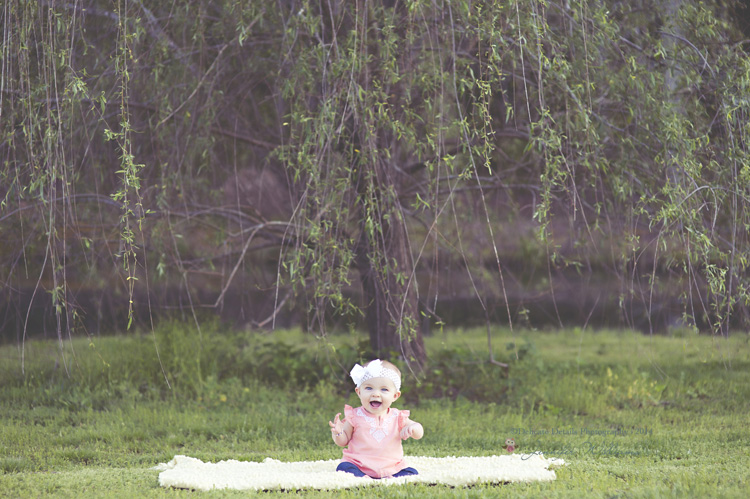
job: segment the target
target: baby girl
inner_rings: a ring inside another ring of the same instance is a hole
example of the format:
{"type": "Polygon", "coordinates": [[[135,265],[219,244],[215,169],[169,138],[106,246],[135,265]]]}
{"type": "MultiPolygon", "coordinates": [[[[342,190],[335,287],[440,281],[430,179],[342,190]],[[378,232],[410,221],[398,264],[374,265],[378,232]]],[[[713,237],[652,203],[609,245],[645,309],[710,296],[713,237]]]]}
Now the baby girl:
{"type": "Polygon", "coordinates": [[[401,374],[397,367],[390,362],[377,359],[371,361],[363,366],[355,365],[350,374],[356,386],[355,390],[363,406],[355,409],[345,404],[345,420],[340,420],[340,412],[329,423],[334,443],[344,448],[342,461],[336,469],[362,477],[366,475],[375,478],[398,477],[418,474],[417,470],[406,465],[401,441],[408,438],[421,439],[424,432],[422,425],[409,419],[409,412],[391,408],[391,404],[400,397],[401,374]]]}

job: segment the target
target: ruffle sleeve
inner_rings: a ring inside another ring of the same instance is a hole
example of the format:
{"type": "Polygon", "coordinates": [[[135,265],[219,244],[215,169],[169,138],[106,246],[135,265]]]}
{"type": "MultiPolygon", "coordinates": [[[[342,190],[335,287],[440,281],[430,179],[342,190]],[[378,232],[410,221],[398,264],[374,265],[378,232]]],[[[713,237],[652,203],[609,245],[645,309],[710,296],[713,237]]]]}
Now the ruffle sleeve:
{"type": "Polygon", "coordinates": [[[356,427],[356,425],[355,410],[349,405],[345,405],[344,413],[345,419],[352,427],[356,427]]]}
{"type": "Polygon", "coordinates": [[[400,431],[405,425],[408,418],[410,414],[410,410],[400,410],[398,416],[398,427],[400,431]]]}

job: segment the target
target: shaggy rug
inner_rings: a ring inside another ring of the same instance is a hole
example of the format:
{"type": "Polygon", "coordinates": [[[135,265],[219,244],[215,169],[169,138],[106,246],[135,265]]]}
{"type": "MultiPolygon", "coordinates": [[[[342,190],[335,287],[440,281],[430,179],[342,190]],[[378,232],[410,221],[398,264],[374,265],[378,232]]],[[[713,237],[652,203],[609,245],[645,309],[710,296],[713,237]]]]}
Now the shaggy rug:
{"type": "Polygon", "coordinates": [[[204,462],[199,459],[178,455],[168,463],[163,463],[155,468],[160,471],[159,482],[161,486],[205,491],[213,489],[266,490],[278,489],[293,490],[308,488],[319,489],[333,489],[380,485],[387,486],[414,482],[455,486],[464,486],[479,483],[496,483],[542,481],[552,481],[557,477],[550,466],[566,464],[561,459],[545,458],[541,453],[480,457],[408,457],[408,464],[419,470],[419,475],[378,480],[367,477],[359,478],[347,473],[334,471],[340,460],[293,462],[283,462],[269,458],[261,462],[247,462],[231,460],[216,463],[204,462]]]}

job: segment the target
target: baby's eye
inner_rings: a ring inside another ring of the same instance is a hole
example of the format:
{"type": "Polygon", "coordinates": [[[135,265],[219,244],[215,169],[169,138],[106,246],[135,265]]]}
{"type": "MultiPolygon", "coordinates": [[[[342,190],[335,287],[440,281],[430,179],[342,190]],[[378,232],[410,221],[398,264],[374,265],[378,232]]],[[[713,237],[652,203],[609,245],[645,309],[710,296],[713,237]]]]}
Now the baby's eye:
{"type": "Polygon", "coordinates": [[[388,388],[382,388],[381,391],[386,392],[390,391],[389,390],[388,388]]]}

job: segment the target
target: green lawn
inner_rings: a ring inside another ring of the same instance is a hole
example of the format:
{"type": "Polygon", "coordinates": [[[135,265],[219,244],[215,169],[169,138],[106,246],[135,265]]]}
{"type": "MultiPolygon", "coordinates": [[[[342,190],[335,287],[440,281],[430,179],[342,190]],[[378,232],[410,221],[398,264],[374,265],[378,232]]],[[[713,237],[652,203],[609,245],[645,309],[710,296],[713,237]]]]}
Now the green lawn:
{"type": "MultiPolygon", "coordinates": [[[[474,486],[462,489],[418,485],[343,491],[340,496],[553,497],[745,497],[750,487],[750,337],[739,334],[727,340],[685,333],[682,337],[650,337],[630,332],[494,332],[495,357],[510,364],[509,373],[486,362],[486,338],[481,330],[465,330],[436,335],[427,340],[432,363],[420,386],[414,378],[406,378],[404,397],[395,405],[412,410],[412,417],[425,426],[425,438],[405,443],[406,454],[434,456],[503,454],[505,438],[514,438],[520,452],[540,452],[565,459],[569,464],[557,469],[557,480],[549,483],[474,486]]],[[[295,331],[283,331],[275,336],[219,332],[219,325],[198,334],[173,324],[150,335],[76,340],[64,346],[64,357],[55,342],[28,343],[25,350],[25,372],[21,373],[21,350],[15,345],[0,348],[0,496],[153,497],[194,495],[191,491],[160,489],[153,466],[181,453],[209,461],[232,459],[259,461],[268,456],[282,460],[335,459],[341,452],[331,441],[327,421],[355,397],[342,373],[364,348],[346,335],[322,341],[295,331]]],[[[209,496],[276,496],[284,493],[216,492],[209,496]]],[[[305,495],[327,497],[327,492],[303,491],[305,495]]]]}

